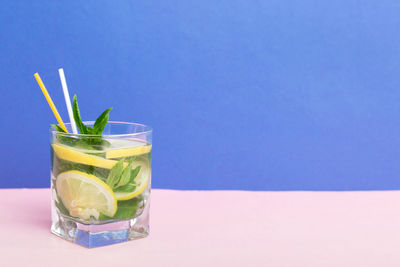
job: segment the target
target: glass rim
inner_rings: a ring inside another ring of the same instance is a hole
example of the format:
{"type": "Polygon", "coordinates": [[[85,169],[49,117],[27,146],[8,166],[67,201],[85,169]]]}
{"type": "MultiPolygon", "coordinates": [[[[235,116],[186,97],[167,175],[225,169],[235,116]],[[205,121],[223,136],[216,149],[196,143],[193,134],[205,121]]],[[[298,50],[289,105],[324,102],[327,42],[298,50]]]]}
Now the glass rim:
{"type": "MultiPolygon", "coordinates": [[[[152,133],[153,129],[149,126],[144,124],[130,122],[114,121],[108,121],[107,125],[108,124],[133,125],[145,127],[145,130],[136,132],[135,133],[121,134],[107,134],[103,135],[85,134],[79,134],[59,132],[51,126],[50,131],[51,133],[65,136],[74,137],[96,137],[100,136],[105,137],[133,137],[139,135],[147,134],[152,133]]],[[[83,121],[85,125],[89,124],[93,124],[96,122],[94,121],[83,121]]],[[[69,123],[63,123],[67,126],[71,125],[70,121],[69,123]]]]}

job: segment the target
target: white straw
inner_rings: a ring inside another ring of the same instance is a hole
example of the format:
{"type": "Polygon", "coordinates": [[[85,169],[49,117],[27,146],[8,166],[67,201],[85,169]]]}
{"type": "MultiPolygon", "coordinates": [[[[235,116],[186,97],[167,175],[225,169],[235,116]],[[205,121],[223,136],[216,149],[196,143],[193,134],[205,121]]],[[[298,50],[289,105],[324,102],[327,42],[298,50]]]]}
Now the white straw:
{"type": "Polygon", "coordinates": [[[61,67],[59,70],[59,74],[63,90],[65,100],[70,120],[73,133],[76,134],[78,133],[75,121],[73,115],[70,98],[69,95],[68,89],[65,78],[64,71],[61,67]]]}

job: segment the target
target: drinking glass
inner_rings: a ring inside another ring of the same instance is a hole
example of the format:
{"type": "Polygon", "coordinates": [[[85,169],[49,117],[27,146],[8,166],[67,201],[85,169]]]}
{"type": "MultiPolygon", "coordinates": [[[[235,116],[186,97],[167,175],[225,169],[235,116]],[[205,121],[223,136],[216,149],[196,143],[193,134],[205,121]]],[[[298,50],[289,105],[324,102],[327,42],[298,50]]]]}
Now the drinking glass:
{"type": "MultiPolygon", "coordinates": [[[[76,134],[60,132],[53,129],[50,132],[51,170],[52,214],[52,222],[51,231],[58,236],[86,247],[97,247],[145,237],[149,234],[149,217],[151,182],[152,129],[148,126],[136,123],[120,122],[109,122],[106,126],[102,135],[76,134]]],[[[93,122],[83,122],[87,127],[95,127],[93,122]]],[[[66,124],[68,132],[72,132],[71,124],[66,124]]]]}

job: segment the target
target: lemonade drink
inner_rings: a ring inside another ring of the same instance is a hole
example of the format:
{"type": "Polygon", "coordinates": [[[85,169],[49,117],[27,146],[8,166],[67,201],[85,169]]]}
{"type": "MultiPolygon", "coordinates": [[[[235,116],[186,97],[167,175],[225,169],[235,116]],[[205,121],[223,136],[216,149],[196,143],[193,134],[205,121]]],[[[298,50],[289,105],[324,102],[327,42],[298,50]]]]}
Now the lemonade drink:
{"type": "MultiPolygon", "coordinates": [[[[105,128],[106,133],[101,136],[86,134],[71,134],[55,130],[51,130],[51,185],[53,197],[52,221],[52,232],[73,242],[89,247],[94,247],[116,243],[147,236],[149,232],[149,200],[151,184],[151,129],[144,125],[129,123],[117,123],[109,122],[105,128]]],[[[88,128],[94,124],[87,123],[88,128]]]]}

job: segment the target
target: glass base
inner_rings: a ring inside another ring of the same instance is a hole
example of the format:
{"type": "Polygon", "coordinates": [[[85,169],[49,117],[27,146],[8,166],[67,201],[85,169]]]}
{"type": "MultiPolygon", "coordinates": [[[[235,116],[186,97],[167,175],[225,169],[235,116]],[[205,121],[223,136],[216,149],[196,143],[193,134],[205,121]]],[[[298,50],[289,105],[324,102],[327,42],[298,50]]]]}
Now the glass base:
{"type": "Polygon", "coordinates": [[[91,248],[115,244],[131,240],[143,238],[149,235],[149,218],[148,207],[146,207],[138,217],[126,220],[114,221],[102,224],[85,224],[78,221],[73,218],[59,214],[57,210],[53,210],[53,220],[51,230],[52,233],[67,240],[86,247],[91,248]]]}

